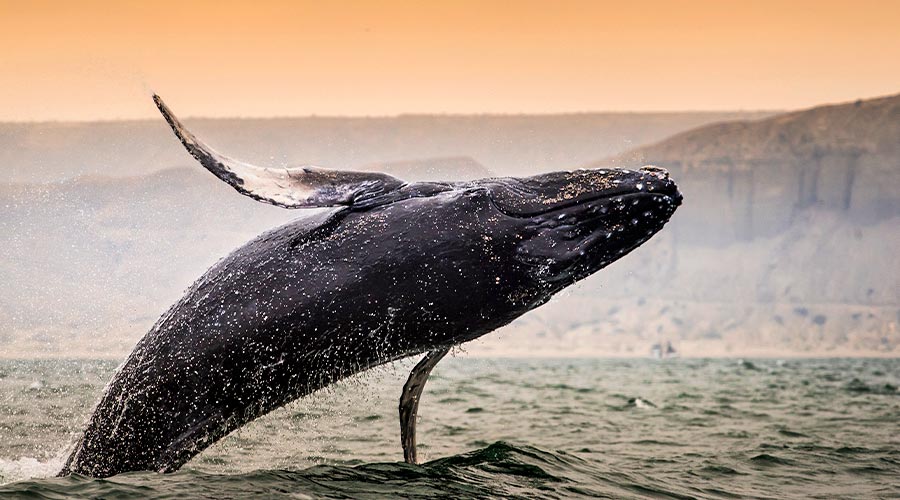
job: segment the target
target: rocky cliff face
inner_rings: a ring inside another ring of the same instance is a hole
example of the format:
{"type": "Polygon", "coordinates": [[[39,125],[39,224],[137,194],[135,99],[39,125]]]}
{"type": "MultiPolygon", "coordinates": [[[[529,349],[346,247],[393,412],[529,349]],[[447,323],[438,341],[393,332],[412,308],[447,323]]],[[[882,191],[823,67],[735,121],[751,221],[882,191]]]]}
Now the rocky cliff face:
{"type": "Polygon", "coordinates": [[[760,120],[723,123],[701,127],[590,166],[634,166],[653,164],[669,169],[685,195],[685,202],[665,231],[644,247],[585,284],[579,296],[588,295],[612,305],[607,308],[586,308],[596,338],[618,339],[602,348],[627,352],[642,343],[671,339],[692,353],[745,353],[871,354],[900,352],[900,264],[896,252],[900,245],[900,95],[801,111],[760,120]]]}
{"type": "Polygon", "coordinates": [[[813,208],[837,212],[849,221],[864,227],[897,215],[900,211],[900,101],[899,95],[795,112],[755,121],[741,121],[710,125],[679,134],[662,142],[633,150],[601,164],[615,163],[620,165],[655,164],[668,168],[677,178],[691,201],[679,215],[690,241],[721,244],[780,234],[795,224],[803,210],[813,208]],[[719,228],[732,230],[707,231],[706,223],[719,228]],[[690,220],[705,224],[691,225],[690,220]]]}

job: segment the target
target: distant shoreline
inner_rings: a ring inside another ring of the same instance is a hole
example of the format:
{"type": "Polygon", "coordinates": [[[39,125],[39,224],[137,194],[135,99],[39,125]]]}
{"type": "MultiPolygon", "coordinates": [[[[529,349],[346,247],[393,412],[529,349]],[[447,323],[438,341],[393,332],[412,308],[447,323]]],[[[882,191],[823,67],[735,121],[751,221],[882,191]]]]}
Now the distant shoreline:
{"type": "MultiPolygon", "coordinates": [[[[645,360],[663,363],[677,363],[679,359],[692,360],[729,360],[818,360],[855,359],[900,359],[900,353],[888,353],[868,352],[855,354],[807,353],[784,353],[777,355],[773,353],[755,353],[691,356],[693,355],[679,355],[678,357],[658,360],[649,356],[608,354],[588,355],[577,353],[561,353],[545,354],[518,354],[514,355],[504,354],[477,353],[458,355],[452,358],[457,359],[486,360],[572,361],[579,360],[587,361],[594,360],[645,360]]],[[[52,361],[69,361],[73,362],[96,361],[124,361],[128,355],[120,356],[44,356],[39,357],[19,356],[10,356],[4,353],[0,353],[0,361],[24,361],[29,362],[52,361]]],[[[415,359],[417,355],[403,359],[415,359]]]]}
{"type": "MultiPolygon", "coordinates": [[[[616,111],[589,110],[585,111],[568,111],[537,113],[405,113],[378,115],[319,115],[315,114],[299,115],[255,116],[186,116],[185,121],[261,121],[314,120],[391,120],[414,119],[465,119],[508,118],[514,119],[584,117],[589,116],[608,117],[631,116],[650,116],[703,115],[740,114],[768,116],[790,112],[792,109],[749,109],[693,110],[680,110],[616,111]]],[[[0,126],[43,125],[75,126],[88,125],[155,123],[160,120],[149,113],[145,118],[121,118],[74,120],[0,120],[0,126]]]]}

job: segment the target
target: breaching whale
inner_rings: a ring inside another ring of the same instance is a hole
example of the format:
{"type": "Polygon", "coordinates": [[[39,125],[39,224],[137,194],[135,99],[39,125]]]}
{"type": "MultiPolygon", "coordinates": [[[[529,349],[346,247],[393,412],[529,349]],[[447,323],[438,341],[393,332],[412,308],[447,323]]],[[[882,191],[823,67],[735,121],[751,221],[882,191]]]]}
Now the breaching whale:
{"type": "Polygon", "coordinates": [[[262,234],[215,264],[152,326],[115,374],[60,474],[76,473],[99,478],[135,470],[174,471],[211,444],[251,420],[346,377],[396,359],[427,353],[408,378],[400,399],[401,434],[405,460],[415,463],[415,415],[420,393],[431,369],[452,346],[480,337],[548,301],[555,294],[627,254],[661,229],[681,202],[681,195],[666,171],[658,168],[573,170],[519,178],[494,178],[465,182],[405,182],[382,173],[340,171],[306,167],[285,169],[256,167],[221,155],[202,143],[182,125],[157,95],[156,105],[185,147],[205,168],[246,196],[286,208],[330,207],[262,234]]]}

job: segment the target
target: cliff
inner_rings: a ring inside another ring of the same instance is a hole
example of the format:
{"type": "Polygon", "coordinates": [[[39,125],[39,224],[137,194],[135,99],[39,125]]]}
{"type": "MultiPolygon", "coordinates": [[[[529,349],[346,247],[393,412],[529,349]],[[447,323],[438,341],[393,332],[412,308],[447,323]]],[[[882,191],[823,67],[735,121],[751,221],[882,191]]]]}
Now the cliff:
{"type": "Polygon", "coordinates": [[[661,142],[632,150],[598,164],[634,165],[655,164],[668,168],[679,181],[690,200],[678,219],[712,224],[721,231],[708,231],[699,225],[690,240],[723,243],[778,234],[793,226],[803,209],[816,208],[837,211],[848,220],[863,227],[897,215],[900,206],[900,95],[815,108],[753,121],[738,121],[709,125],[678,134],[661,142]]]}
{"type": "MultiPolygon", "coordinates": [[[[534,314],[535,330],[582,332],[583,344],[575,350],[630,353],[638,346],[671,339],[688,354],[844,355],[900,353],[900,267],[896,256],[900,235],[900,95],[793,112],[759,120],[728,122],[701,127],[590,165],[632,167],[651,163],[669,169],[686,197],[667,229],[639,250],[588,281],[567,301],[578,306],[554,306],[534,314]],[[565,311],[570,307],[581,312],[574,324],[565,311]]],[[[566,335],[564,344],[579,336],[566,335]]]]}

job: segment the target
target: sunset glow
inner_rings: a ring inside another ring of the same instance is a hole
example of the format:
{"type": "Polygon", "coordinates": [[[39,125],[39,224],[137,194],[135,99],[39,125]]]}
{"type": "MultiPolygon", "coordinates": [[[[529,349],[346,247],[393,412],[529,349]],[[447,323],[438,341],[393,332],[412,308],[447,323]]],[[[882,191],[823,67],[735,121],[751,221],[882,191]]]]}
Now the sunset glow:
{"type": "Polygon", "coordinates": [[[377,2],[175,1],[135,2],[101,1],[68,2],[0,0],[0,121],[153,118],[155,111],[148,95],[155,90],[192,116],[379,115],[406,113],[533,113],[595,111],[786,109],[893,93],[900,91],[900,2],[868,1],[729,2],[725,1],[546,2],[532,1],[377,2]]]}

